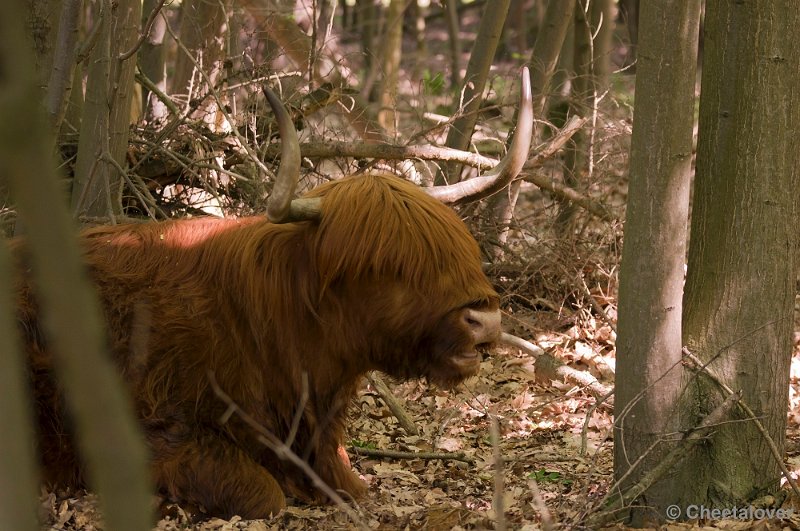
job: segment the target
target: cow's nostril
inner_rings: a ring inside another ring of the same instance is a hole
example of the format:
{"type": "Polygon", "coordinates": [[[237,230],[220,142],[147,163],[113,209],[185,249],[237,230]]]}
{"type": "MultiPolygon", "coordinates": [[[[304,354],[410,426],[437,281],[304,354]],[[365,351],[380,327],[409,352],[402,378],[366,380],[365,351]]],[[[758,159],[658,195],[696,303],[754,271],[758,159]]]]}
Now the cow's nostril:
{"type": "Polygon", "coordinates": [[[495,342],[500,331],[500,311],[484,311],[468,308],[463,311],[461,315],[461,322],[465,325],[476,344],[495,342]]]}

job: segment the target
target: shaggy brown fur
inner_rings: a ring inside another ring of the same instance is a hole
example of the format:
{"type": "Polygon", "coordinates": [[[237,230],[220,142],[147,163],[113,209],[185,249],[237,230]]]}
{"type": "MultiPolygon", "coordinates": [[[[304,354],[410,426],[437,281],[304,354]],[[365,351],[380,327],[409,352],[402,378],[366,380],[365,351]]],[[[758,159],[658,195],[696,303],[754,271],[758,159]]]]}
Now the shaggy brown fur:
{"type": "MultiPolygon", "coordinates": [[[[234,220],[200,219],[90,229],[81,235],[87,263],[104,305],[111,350],[128,383],[152,453],[152,471],[160,489],[173,499],[202,506],[208,513],[221,516],[265,517],[285,506],[285,494],[309,501],[325,500],[303,473],[258,442],[252,429],[235,418],[219,423],[226,407],[211,390],[208,374],[212,371],[221,389],[276,437],[286,439],[303,392],[303,374],[308,378],[308,400],[292,447],[328,485],[356,496],[364,491],[364,485],[336,454],[344,435],[346,409],[364,372],[377,369],[399,379],[424,378],[448,388],[477,370],[452,362],[455,355],[475,348],[463,308],[497,310],[497,296],[481,270],[478,246],[453,211],[401,179],[371,176],[340,180],[317,188],[311,195],[323,197],[321,221],[274,225],[260,218],[234,220]]],[[[51,377],[51,357],[41,333],[27,273],[16,279],[21,328],[26,337],[39,418],[41,454],[49,483],[80,485],[84,478],[73,447],[58,385],[51,377]]],[[[21,265],[26,262],[23,242],[14,244],[21,265]]]]}

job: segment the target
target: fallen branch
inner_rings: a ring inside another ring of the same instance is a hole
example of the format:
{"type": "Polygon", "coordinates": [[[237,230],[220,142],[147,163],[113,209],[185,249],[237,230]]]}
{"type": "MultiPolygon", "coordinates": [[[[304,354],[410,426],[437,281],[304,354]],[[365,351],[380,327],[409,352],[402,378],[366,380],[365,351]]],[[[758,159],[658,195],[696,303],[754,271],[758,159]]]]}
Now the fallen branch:
{"type": "Polygon", "coordinates": [[[402,428],[410,435],[419,435],[418,430],[414,422],[406,412],[403,406],[397,398],[377,373],[373,372],[367,375],[367,379],[382,399],[387,405],[392,413],[397,419],[402,428]]]}
{"type": "Polygon", "coordinates": [[[561,361],[531,343],[510,334],[504,333],[500,337],[501,342],[520,349],[535,357],[535,369],[537,378],[541,378],[553,380],[558,380],[579,385],[583,387],[601,404],[606,401],[613,405],[609,398],[612,393],[612,389],[599,382],[594,376],[587,372],[575,369],[566,365],[561,361]]]}
{"type": "Polygon", "coordinates": [[[415,459],[428,460],[448,460],[464,462],[470,464],[474,464],[474,459],[465,455],[464,453],[442,452],[419,452],[392,450],[376,449],[366,448],[355,446],[350,446],[349,451],[357,455],[372,457],[380,457],[394,459],[407,459],[411,460],[415,459]]]}
{"type": "MultiPolygon", "coordinates": [[[[494,167],[498,161],[492,158],[465,151],[451,148],[428,145],[410,145],[406,146],[385,144],[369,144],[353,142],[307,142],[299,145],[303,158],[319,159],[338,158],[346,157],[359,159],[370,158],[389,160],[407,160],[412,159],[457,162],[480,169],[488,169],[494,167]]],[[[267,157],[276,157],[280,155],[280,145],[271,145],[266,151],[267,157]]]]}

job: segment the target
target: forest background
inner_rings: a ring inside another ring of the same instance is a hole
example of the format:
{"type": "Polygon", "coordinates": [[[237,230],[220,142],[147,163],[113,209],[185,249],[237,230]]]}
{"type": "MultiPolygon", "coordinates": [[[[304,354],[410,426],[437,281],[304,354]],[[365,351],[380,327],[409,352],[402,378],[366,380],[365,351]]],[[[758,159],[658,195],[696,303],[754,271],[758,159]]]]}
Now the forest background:
{"type": "MultiPolygon", "coordinates": [[[[253,0],[31,0],[11,2],[0,26],[2,57],[0,227],[6,236],[27,235],[50,254],[54,277],[70,278],[64,260],[73,226],[204,215],[235,216],[263,213],[280,147],[260,90],[266,84],[278,90],[301,134],[304,188],[367,169],[394,172],[422,186],[466,179],[499,160],[513,132],[521,65],[530,66],[536,120],[532,151],[521,176],[505,191],[459,212],[481,245],[489,274],[500,294],[507,340],[483,361],[481,374],[451,394],[415,382],[382,389],[379,379],[365,386],[353,411],[348,451],[372,494],[357,505],[357,518],[341,507],[292,506],[269,522],[196,522],[180,507],[164,505],[158,527],[241,528],[545,528],[691,520],[687,507],[785,509],[786,513],[747,513],[771,526],[795,521],[798,413],[795,305],[796,194],[799,150],[792,129],[799,116],[797,35],[800,9],[789,1],[720,3],[677,1],[645,3],[605,0],[376,1],[253,0]],[[65,189],[69,197],[69,218],[53,214],[65,189]],[[387,401],[398,398],[413,427],[387,401]],[[57,172],[59,189],[48,193],[48,178],[57,172]]],[[[102,526],[95,494],[55,491],[39,497],[39,518],[58,530],[102,526]]],[[[5,513],[14,523],[36,481],[11,451],[0,451],[10,484],[5,513]]],[[[5,449],[25,447],[24,399],[1,408],[5,449]]],[[[3,356],[8,380],[2,388],[15,389],[13,356],[3,356]]],[[[127,495],[107,493],[104,507],[113,514],[127,495]]],[[[88,363],[77,370],[84,382],[104,380],[88,363]]],[[[62,300],[81,301],[83,296],[64,288],[62,300]]],[[[742,523],[712,518],[719,527],[742,523]]]]}

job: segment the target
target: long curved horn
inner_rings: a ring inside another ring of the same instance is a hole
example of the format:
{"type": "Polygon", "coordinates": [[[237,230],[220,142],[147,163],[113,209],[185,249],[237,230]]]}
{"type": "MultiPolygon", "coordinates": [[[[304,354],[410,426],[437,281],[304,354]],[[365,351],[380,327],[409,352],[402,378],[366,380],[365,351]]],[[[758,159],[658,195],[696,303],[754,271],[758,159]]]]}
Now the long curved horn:
{"type": "Polygon", "coordinates": [[[300,173],[301,157],[299,142],[296,131],[287,110],[274,92],[264,85],[263,92],[276,117],[281,143],[281,160],[272,193],[269,198],[267,205],[267,218],[274,223],[285,223],[295,221],[310,220],[319,218],[319,206],[320,202],[318,198],[292,200],[300,173]]]}
{"type": "Polygon", "coordinates": [[[425,189],[430,195],[448,204],[463,204],[475,201],[493,194],[503,189],[519,174],[528,158],[534,123],[531,88],[528,67],[523,67],[522,72],[519,110],[516,130],[510,147],[504,158],[491,170],[481,175],[455,184],[429,187],[425,189]]]}

